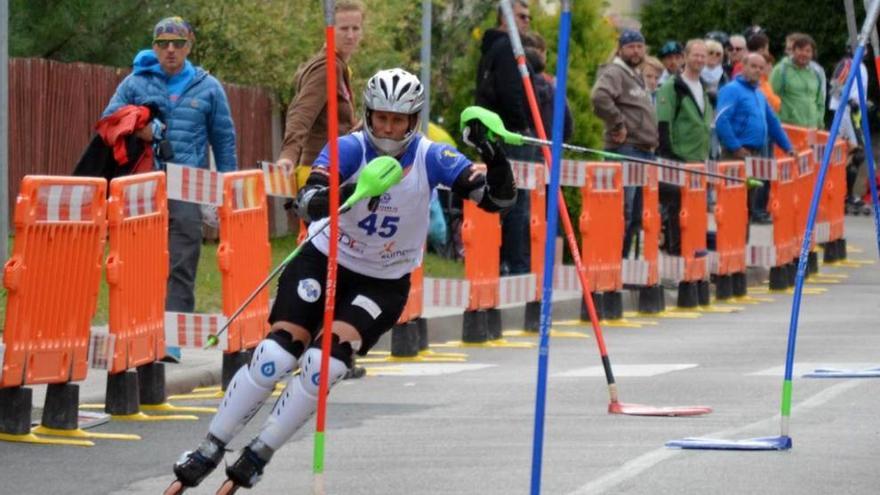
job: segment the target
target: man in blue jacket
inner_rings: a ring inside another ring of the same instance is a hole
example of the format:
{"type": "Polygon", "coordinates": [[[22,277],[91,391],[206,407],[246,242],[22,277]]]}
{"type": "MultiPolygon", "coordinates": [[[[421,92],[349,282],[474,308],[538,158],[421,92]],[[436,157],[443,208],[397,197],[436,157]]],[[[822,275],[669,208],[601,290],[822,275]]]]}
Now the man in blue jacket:
{"type": "MultiPolygon", "coordinates": [[[[177,164],[205,169],[209,168],[208,147],[210,143],[218,172],[236,171],[236,136],[229,106],[223,87],[218,80],[187,60],[195,36],[190,25],[180,17],[170,17],[161,20],[154,28],[152,49],[142,50],[134,58],[132,73],[121,82],[102,116],[110,115],[124,105],[155,105],[159,110],[158,118],[138,132],[139,138],[156,143],[165,139],[170,145],[174,157],[168,160],[177,164]]],[[[166,299],[166,311],[193,312],[195,304],[194,285],[202,238],[202,218],[200,206],[195,203],[168,200],[170,266],[166,299]]],[[[175,362],[180,358],[180,348],[168,348],[169,359],[175,362]]]]}
{"type": "MultiPolygon", "coordinates": [[[[716,131],[726,158],[743,159],[749,156],[773,157],[772,147],[774,143],[790,154],[794,154],[793,148],[777,117],[758,87],[761,75],[765,68],[765,59],[758,53],[751,53],[744,59],[742,72],[730,83],[721,88],[718,95],[716,118],[716,131]]],[[[754,195],[750,203],[751,220],[758,223],[770,223],[770,217],[766,210],[767,194],[768,187],[766,183],[754,195]]]]}

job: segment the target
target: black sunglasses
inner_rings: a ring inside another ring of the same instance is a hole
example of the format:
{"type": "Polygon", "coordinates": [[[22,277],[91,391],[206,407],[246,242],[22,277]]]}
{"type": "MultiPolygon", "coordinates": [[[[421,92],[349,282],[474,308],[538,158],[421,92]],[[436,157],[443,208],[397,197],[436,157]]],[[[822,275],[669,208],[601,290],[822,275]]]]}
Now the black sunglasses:
{"type": "Polygon", "coordinates": [[[162,49],[168,49],[169,45],[173,45],[177,49],[181,49],[186,46],[187,40],[179,39],[174,40],[154,40],[154,44],[158,46],[162,49]]]}
{"type": "Polygon", "coordinates": [[[518,14],[517,17],[521,20],[525,21],[529,21],[531,20],[531,16],[528,14],[518,14]]]}

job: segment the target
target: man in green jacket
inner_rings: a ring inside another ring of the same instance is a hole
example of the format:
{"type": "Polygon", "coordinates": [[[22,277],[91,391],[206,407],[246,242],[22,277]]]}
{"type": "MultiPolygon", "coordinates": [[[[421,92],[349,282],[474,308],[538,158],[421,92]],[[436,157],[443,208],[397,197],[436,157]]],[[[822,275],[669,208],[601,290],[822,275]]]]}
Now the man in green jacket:
{"type": "MultiPolygon", "coordinates": [[[[703,40],[694,39],[687,42],[684,52],[685,56],[685,67],[683,72],[667,80],[657,92],[657,108],[659,139],[658,154],[663,157],[683,162],[703,162],[709,158],[711,130],[714,117],[713,107],[700,75],[707,59],[707,48],[703,40]]],[[[660,182],[660,199],[665,235],[661,247],[671,255],[681,255],[679,217],[681,205],[680,187],[660,182]]]]}
{"type": "Polygon", "coordinates": [[[809,35],[798,33],[790,35],[792,50],[791,56],[783,59],[773,70],[770,77],[772,88],[782,101],[779,117],[782,122],[809,128],[824,128],[824,119],[825,97],[824,84],[818,74],[810,67],[815,51],[815,42],[809,35]]]}

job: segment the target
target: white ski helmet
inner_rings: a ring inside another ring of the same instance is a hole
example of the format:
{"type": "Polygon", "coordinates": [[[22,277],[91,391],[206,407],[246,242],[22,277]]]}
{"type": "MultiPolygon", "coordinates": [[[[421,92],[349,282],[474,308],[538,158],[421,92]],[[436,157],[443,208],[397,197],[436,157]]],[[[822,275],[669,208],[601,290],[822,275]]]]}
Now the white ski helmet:
{"type": "Polygon", "coordinates": [[[365,112],[364,126],[366,134],[371,142],[378,151],[387,155],[398,156],[415,137],[419,127],[418,117],[401,140],[387,138],[376,137],[371,128],[371,112],[376,111],[383,111],[418,116],[424,104],[425,97],[424,88],[416,76],[400,68],[395,68],[378,72],[369,79],[364,92],[365,112]]]}

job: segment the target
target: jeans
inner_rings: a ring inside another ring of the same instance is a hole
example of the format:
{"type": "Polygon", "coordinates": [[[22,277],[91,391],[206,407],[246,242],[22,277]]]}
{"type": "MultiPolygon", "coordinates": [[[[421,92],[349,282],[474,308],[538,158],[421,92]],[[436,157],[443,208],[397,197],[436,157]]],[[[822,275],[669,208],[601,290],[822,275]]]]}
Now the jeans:
{"type": "MultiPolygon", "coordinates": [[[[513,275],[529,273],[531,268],[530,257],[530,195],[528,190],[519,190],[515,204],[502,215],[502,242],[500,254],[501,264],[500,269],[501,275],[513,275]]],[[[523,146],[512,146],[504,145],[505,155],[510,159],[520,161],[540,161],[539,148],[523,146]]]]}
{"type": "MultiPolygon", "coordinates": [[[[195,307],[195,281],[202,240],[202,218],[199,204],[172,200],[168,200],[169,224],[169,274],[167,286],[165,310],[176,312],[193,312],[195,307]]],[[[180,349],[176,347],[167,347],[168,354],[180,358],[180,349]]]]}
{"type": "MultiPolygon", "coordinates": [[[[624,186],[624,212],[625,224],[623,244],[623,256],[625,259],[632,248],[633,238],[638,235],[641,228],[641,222],[643,206],[642,193],[642,188],[637,186],[624,186]]],[[[605,150],[615,153],[638,158],[654,160],[655,156],[652,152],[644,151],[636,148],[631,145],[624,145],[617,148],[608,148],[605,150]]],[[[637,251],[634,257],[638,257],[637,251]]]]}

